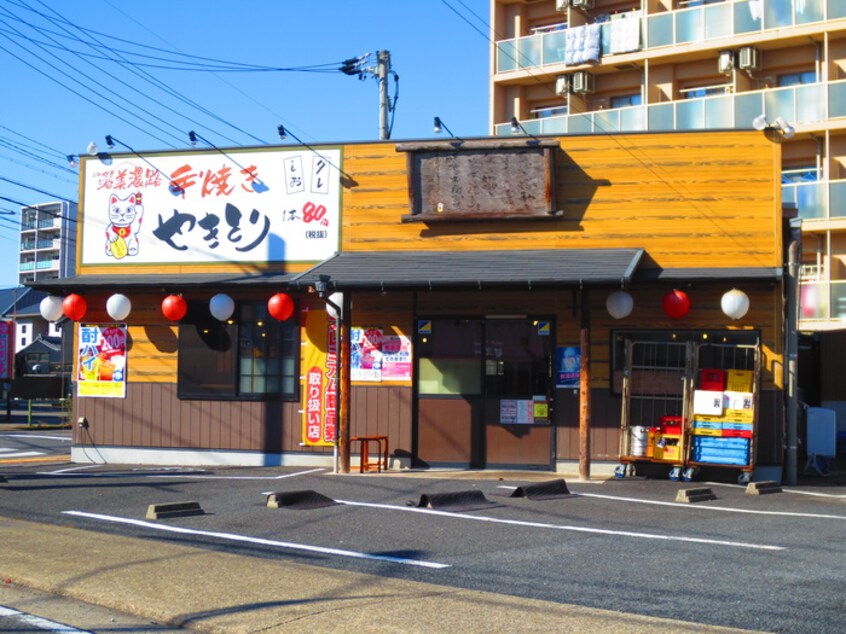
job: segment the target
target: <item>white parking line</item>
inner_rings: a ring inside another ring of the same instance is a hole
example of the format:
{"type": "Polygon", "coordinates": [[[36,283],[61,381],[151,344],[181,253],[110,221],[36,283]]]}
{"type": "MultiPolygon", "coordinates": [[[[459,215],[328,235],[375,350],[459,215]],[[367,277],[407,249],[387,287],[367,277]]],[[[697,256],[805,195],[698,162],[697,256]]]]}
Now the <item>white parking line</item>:
{"type": "Polygon", "coordinates": [[[76,511],[63,511],[63,514],[92,519],[137,526],[160,531],[203,536],[232,541],[243,542],[275,547],[369,560],[384,561],[392,563],[436,569],[450,568],[448,564],[381,555],[295,543],[279,541],[221,532],[199,530],[159,524],[140,520],[76,511]]]}
{"type": "Polygon", "coordinates": [[[78,466],[61,469],[53,471],[40,472],[39,475],[64,475],[67,473],[75,472],[86,469],[91,469],[103,466],[98,464],[92,464],[90,465],[78,466]]]}
{"type": "Polygon", "coordinates": [[[695,543],[770,551],[783,551],[787,548],[753,543],[658,534],[629,531],[624,531],[569,525],[562,525],[496,518],[484,516],[441,511],[416,507],[400,506],[339,500],[334,502],[348,505],[411,512],[416,512],[460,519],[537,528],[561,530],[566,531],[656,540],[695,543]]]}
{"type": "MultiPolygon", "coordinates": [[[[59,475],[64,476],[102,478],[135,476],[140,477],[166,479],[236,480],[257,480],[261,481],[278,480],[300,476],[325,471],[325,468],[318,468],[297,472],[272,476],[227,476],[221,475],[188,473],[182,474],[174,473],[162,474],[161,472],[145,473],[141,470],[134,470],[125,472],[93,473],[79,473],[80,469],[100,467],[104,465],[89,465],[85,467],[75,467],[40,473],[42,475],[59,475]]],[[[191,470],[188,466],[184,470],[191,470]]]]}
{"type": "Polygon", "coordinates": [[[325,471],[325,468],[316,468],[314,469],[275,476],[229,476],[207,475],[184,475],[170,474],[166,475],[158,474],[152,474],[147,476],[153,478],[170,478],[189,479],[244,480],[277,480],[305,475],[325,471]]]}
{"type": "Polygon", "coordinates": [[[36,456],[45,455],[44,452],[26,451],[19,451],[15,453],[5,453],[2,455],[2,459],[22,458],[27,457],[31,457],[36,456]]]}
{"type": "Polygon", "coordinates": [[[66,442],[71,442],[71,437],[62,437],[42,435],[26,434],[4,433],[0,433],[0,437],[22,438],[54,440],[66,442]]]}
{"type": "MultiPolygon", "coordinates": [[[[786,488],[782,487],[782,492],[787,493],[835,499],[846,499],[846,494],[834,494],[790,488],[786,488]]],[[[705,484],[730,488],[740,488],[745,489],[746,487],[742,485],[737,485],[728,483],[714,482],[706,482],[705,484]]]]}
{"type": "Polygon", "coordinates": [[[26,626],[40,630],[57,633],[76,634],[94,634],[86,630],[82,630],[14,609],[3,606],[0,606],[0,616],[4,616],[12,619],[26,626]]]}
{"type": "Polygon", "coordinates": [[[590,493],[577,493],[578,496],[655,505],[676,507],[683,508],[687,510],[727,512],[747,514],[825,519],[846,520],[846,516],[825,514],[818,514],[782,511],[772,511],[714,506],[703,506],[671,502],[641,499],[590,493]]]}

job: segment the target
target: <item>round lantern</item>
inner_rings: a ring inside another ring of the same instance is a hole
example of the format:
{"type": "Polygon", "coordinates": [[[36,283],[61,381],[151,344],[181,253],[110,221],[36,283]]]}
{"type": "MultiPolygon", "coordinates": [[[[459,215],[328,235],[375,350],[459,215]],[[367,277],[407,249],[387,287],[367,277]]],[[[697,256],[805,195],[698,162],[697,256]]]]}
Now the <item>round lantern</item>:
{"type": "Polygon", "coordinates": [[[290,318],[294,312],[294,301],[290,296],[284,293],[277,293],[270,298],[267,305],[268,311],[271,316],[280,321],[284,321],[290,318]]]}
{"type": "Polygon", "coordinates": [[[77,294],[70,294],[62,301],[62,309],[65,316],[74,321],[79,321],[83,318],[87,311],[87,303],[84,298],[77,294]]]}
{"type": "Polygon", "coordinates": [[[181,320],[185,315],[187,311],[187,303],[180,295],[172,294],[163,299],[161,308],[162,313],[168,320],[175,321],[181,320]]]}
{"type": "Polygon", "coordinates": [[[663,299],[663,310],[668,316],[674,319],[680,319],[688,314],[691,304],[688,295],[683,291],[677,289],[673,289],[666,294],[663,299]]]}
{"type": "Polygon", "coordinates": [[[116,321],[123,321],[130,313],[132,307],[129,298],[122,294],[114,294],[107,299],[106,308],[107,312],[112,319],[116,321]]]}
{"type": "Polygon", "coordinates": [[[631,294],[625,291],[616,291],[608,296],[606,300],[606,308],[609,314],[615,319],[622,319],[630,315],[633,309],[634,303],[631,294]]]}
{"type": "Polygon", "coordinates": [[[326,310],[329,315],[330,316],[335,319],[339,318],[338,310],[336,310],[335,305],[343,311],[343,293],[339,292],[335,292],[328,297],[328,301],[326,305],[326,310]]]}
{"type": "Polygon", "coordinates": [[[209,310],[213,317],[220,321],[226,321],[233,315],[235,308],[234,300],[230,296],[221,293],[212,297],[209,302],[209,310]]]}
{"type": "Polygon", "coordinates": [[[61,297],[51,295],[42,299],[40,303],[40,313],[45,320],[52,322],[58,321],[63,316],[63,301],[61,297]]]}
{"type": "Polygon", "coordinates": [[[725,293],[721,299],[721,307],[723,312],[730,318],[735,320],[740,319],[748,312],[750,305],[750,301],[748,295],[744,292],[735,288],[725,293]]]}

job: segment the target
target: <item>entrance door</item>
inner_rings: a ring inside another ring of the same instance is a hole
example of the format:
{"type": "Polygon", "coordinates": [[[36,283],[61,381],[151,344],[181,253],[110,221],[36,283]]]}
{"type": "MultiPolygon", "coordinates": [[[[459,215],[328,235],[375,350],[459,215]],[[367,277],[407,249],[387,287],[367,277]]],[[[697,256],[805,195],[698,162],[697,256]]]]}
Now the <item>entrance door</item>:
{"type": "Polygon", "coordinates": [[[551,322],[521,317],[502,319],[471,319],[439,318],[418,320],[416,351],[418,411],[416,457],[421,464],[479,468],[495,466],[549,469],[552,462],[551,402],[553,391],[551,322]]]}

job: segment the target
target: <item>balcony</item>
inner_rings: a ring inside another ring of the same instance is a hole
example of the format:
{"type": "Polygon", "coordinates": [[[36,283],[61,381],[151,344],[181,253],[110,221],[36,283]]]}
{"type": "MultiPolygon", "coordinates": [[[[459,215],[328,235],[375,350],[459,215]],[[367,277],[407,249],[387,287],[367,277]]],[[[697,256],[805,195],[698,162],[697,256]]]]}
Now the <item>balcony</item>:
{"type": "Polygon", "coordinates": [[[37,261],[35,266],[36,270],[44,270],[59,269],[59,259],[52,259],[50,260],[45,260],[37,261]]]}
{"type": "MultiPolygon", "coordinates": [[[[633,16],[625,19],[640,21],[640,50],[695,43],[808,24],[846,17],[846,3],[841,0],[804,0],[800,3],[793,0],[740,0],[733,2],[729,1],[643,16],[633,16]]],[[[566,29],[499,41],[496,45],[496,73],[503,73],[564,63],[566,50],[566,29]]],[[[604,56],[615,53],[612,21],[602,23],[601,54],[604,56]]]]}
{"type": "MultiPolygon", "coordinates": [[[[600,110],[522,121],[522,125],[532,134],[588,134],[613,132],[697,130],[708,129],[749,129],[755,117],[762,113],[771,121],[780,116],[792,124],[808,124],[822,122],[831,118],[846,117],[846,79],[835,82],[808,84],[740,93],[733,93],[614,109],[600,110]]],[[[510,124],[496,124],[495,131],[496,136],[507,136],[511,134],[510,124]]]]}
{"type": "Polygon", "coordinates": [[[846,180],[839,180],[835,181],[819,181],[786,183],[782,185],[782,203],[794,203],[798,211],[798,217],[804,221],[827,220],[842,218],[846,218],[846,180]]]}
{"type": "Polygon", "coordinates": [[[828,322],[846,320],[846,280],[833,280],[831,281],[807,282],[800,282],[800,328],[814,330],[815,322],[828,322]]]}

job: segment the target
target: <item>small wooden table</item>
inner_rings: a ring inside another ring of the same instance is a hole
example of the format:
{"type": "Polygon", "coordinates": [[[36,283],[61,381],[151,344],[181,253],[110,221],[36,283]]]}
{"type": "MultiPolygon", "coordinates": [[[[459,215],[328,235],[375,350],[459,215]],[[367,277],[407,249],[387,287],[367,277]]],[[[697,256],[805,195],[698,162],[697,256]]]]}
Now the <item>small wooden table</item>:
{"type": "Polygon", "coordinates": [[[363,473],[374,469],[378,472],[388,469],[388,459],[389,451],[388,436],[382,435],[353,436],[349,440],[361,443],[360,454],[360,472],[363,473]],[[377,456],[377,460],[373,462],[370,461],[370,447],[371,443],[375,443],[378,447],[377,456]]]}

